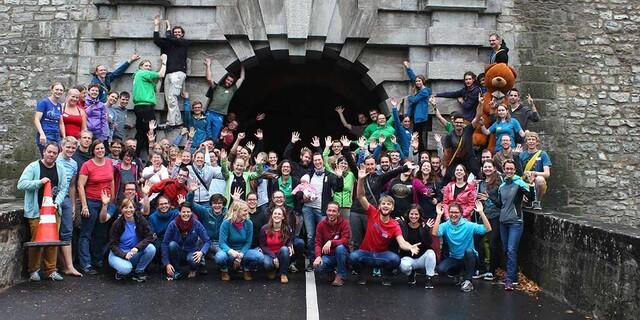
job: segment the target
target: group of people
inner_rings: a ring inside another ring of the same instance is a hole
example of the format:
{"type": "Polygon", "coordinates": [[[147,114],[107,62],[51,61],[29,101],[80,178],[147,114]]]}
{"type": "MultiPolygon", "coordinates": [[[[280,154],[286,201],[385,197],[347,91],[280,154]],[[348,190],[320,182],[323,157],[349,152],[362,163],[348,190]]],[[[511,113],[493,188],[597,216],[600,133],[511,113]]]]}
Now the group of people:
{"type": "MultiPolygon", "coordinates": [[[[183,27],[167,25],[166,37],[160,37],[161,19],[154,18],[154,41],[163,51],[160,70],[152,72],[150,60],[143,60],[134,75],[132,94],[112,91],[110,85],[139,56],[135,55],[112,72],[99,64],[83,99],[82,86],[69,90],[64,98],[65,87],[59,83],[51,85],[51,94],[37,103],[35,121],[41,158],[26,167],[17,185],[25,194],[25,217],[34,236],[37,231],[44,184],[52,184],[60,227],[60,238],[73,244],[61,247],[63,274],[77,276],[99,273],[106,263],[115,270],[115,278],[145,282],[149,266],[159,266],[168,281],[208,274],[208,263],[215,262],[222,281],[230,281],[237,272],[246,280],[251,280],[257,270],[265,269],[268,278],[288,283],[288,274],[300,268],[330,274],[333,286],[342,286],[352,274],[363,285],[373,276],[381,276],[383,285],[390,285],[393,274],[406,274],[409,284],[416,284],[416,274],[424,274],[424,287],[433,288],[433,276],[451,275],[463,292],[473,291],[472,279],[494,280],[503,254],[506,258],[505,290],[512,290],[517,282],[517,251],[523,228],[522,206],[529,205],[540,210],[551,165],[548,154],[540,149],[540,136],[527,129],[528,122],[541,120],[530,96],[527,105],[520,102],[520,93],[513,89],[504,103],[498,105],[494,123],[487,129],[480,119],[482,83],[472,71],[464,74],[465,87],[455,92],[432,93],[424,75],[415,75],[408,62],[403,62],[408,76],[415,85],[415,91],[405,98],[390,98],[390,110],[373,109],[357,115],[358,125],[348,123],[347,109],[339,105],[335,110],[346,130],[337,134],[340,138],[324,137],[324,149],[320,137],[313,136],[309,146],[300,146],[301,134],[294,131],[283,153],[263,149],[263,142],[269,135],[259,127],[266,114],[256,114],[252,132],[240,132],[239,120],[228,110],[231,99],[244,80],[244,67],[239,77],[228,74],[219,83],[212,80],[210,60],[206,60],[209,102],[191,101],[184,89],[188,43],[183,27]],[[167,110],[166,127],[181,131],[177,139],[154,141],[159,125],[155,117],[157,83],[163,77],[167,110]],[[431,107],[448,135],[435,134],[436,152],[427,151],[428,120],[431,107]],[[488,134],[497,133],[498,146],[495,150],[477,149],[471,143],[475,127],[488,134]],[[445,119],[437,108],[437,98],[457,98],[462,110],[445,119]],[[135,136],[126,135],[126,107],[132,98],[136,117],[135,136]],[[184,101],[184,113],[178,109],[180,95],[184,101]]],[[[39,281],[42,275],[55,281],[64,279],[57,269],[57,247],[29,248],[29,272],[31,281],[39,281]],[[45,271],[40,272],[43,251],[45,271]]],[[[508,50],[497,34],[491,34],[492,63],[506,59],[508,50]]]]}

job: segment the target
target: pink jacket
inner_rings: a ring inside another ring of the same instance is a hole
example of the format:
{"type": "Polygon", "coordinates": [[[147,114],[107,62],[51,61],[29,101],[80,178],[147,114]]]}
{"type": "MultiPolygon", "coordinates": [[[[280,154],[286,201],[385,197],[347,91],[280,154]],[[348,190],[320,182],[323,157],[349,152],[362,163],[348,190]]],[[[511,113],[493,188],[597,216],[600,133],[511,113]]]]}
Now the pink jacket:
{"type": "Polygon", "coordinates": [[[449,205],[455,203],[461,206],[463,213],[462,212],[463,217],[468,219],[472,212],[475,206],[476,190],[476,186],[472,183],[468,183],[466,188],[459,194],[457,198],[454,198],[455,184],[455,180],[446,185],[443,189],[443,207],[446,219],[450,218],[448,212],[449,208],[449,205]]]}

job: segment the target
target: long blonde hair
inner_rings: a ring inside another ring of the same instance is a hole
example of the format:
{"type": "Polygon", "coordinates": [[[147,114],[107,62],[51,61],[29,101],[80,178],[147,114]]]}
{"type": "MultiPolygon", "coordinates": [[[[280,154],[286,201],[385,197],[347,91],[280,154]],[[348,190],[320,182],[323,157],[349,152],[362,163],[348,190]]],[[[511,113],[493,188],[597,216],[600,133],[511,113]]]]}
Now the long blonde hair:
{"type": "Polygon", "coordinates": [[[233,221],[237,218],[238,214],[244,210],[248,210],[248,206],[246,202],[242,200],[234,200],[231,204],[226,214],[225,219],[233,221]]]}

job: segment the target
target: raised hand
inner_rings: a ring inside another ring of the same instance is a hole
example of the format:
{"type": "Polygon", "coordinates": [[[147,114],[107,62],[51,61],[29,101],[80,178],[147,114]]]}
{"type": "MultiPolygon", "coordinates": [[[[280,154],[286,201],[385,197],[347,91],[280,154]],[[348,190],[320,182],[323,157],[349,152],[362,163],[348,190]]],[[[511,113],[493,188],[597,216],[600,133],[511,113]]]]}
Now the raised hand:
{"type": "Polygon", "coordinates": [[[189,139],[193,139],[193,138],[195,135],[195,127],[193,127],[189,129],[188,138],[189,139]]]}
{"type": "Polygon", "coordinates": [[[443,204],[442,203],[438,203],[436,206],[436,211],[438,216],[441,216],[444,212],[443,204]]]}
{"type": "Polygon", "coordinates": [[[208,67],[211,65],[211,59],[209,58],[205,58],[204,61],[204,65],[208,67]]]}
{"type": "Polygon", "coordinates": [[[523,148],[522,144],[517,144],[514,150],[516,152],[523,152],[523,148]]]}
{"type": "Polygon", "coordinates": [[[440,134],[436,133],[435,135],[434,133],[434,139],[439,145],[441,142],[441,138],[442,138],[440,134]]]}
{"type": "Polygon", "coordinates": [[[391,141],[394,145],[397,144],[397,139],[395,135],[391,135],[390,138],[391,141]]]}
{"type": "Polygon", "coordinates": [[[369,146],[370,150],[374,150],[378,145],[378,142],[374,139],[376,138],[372,138],[371,137],[369,146]]]}
{"type": "Polygon", "coordinates": [[[165,54],[163,54],[160,56],[162,64],[166,64],[167,62],[167,55],[165,54]]]}
{"type": "Polygon", "coordinates": [[[148,141],[151,142],[155,141],[155,137],[156,137],[153,131],[154,130],[152,130],[147,133],[148,141]]]}
{"type": "Polygon", "coordinates": [[[149,195],[152,186],[151,182],[147,180],[144,184],[142,188],[141,187],[141,192],[145,195],[149,195]]]}
{"type": "Polygon", "coordinates": [[[403,66],[406,68],[410,68],[410,65],[408,61],[403,61],[403,66]]]}
{"type": "Polygon", "coordinates": [[[484,205],[483,207],[482,201],[478,200],[475,200],[475,205],[474,210],[479,213],[483,213],[484,205]]]}
{"type": "Polygon", "coordinates": [[[181,136],[188,134],[189,130],[188,128],[184,127],[182,127],[180,133],[181,136]]]}
{"type": "Polygon", "coordinates": [[[364,166],[360,166],[358,170],[358,178],[360,179],[364,179],[367,175],[366,171],[364,166]]]}
{"type": "Polygon", "coordinates": [[[291,143],[295,144],[296,143],[301,140],[300,137],[300,133],[296,131],[293,131],[291,135],[291,143]]]}
{"type": "Polygon", "coordinates": [[[153,24],[154,22],[154,26],[158,26],[159,28],[161,21],[160,17],[161,16],[157,15],[154,17],[153,24]]]}
{"type": "Polygon", "coordinates": [[[332,138],[331,136],[327,136],[326,138],[325,136],[325,147],[330,147],[332,143],[332,138]]]}
{"type": "Polygon", "coordinates": [[[157,124],[156,120],[150,120],[148,126],[149,126],[149,130],[153,130],[152,131],[156,129],[157,128],[157,124]]]}
{"type": "Polygon", "coordinates": [[[111,197],[108,190],[107,189],[103,189],[101,192],[101,200],[104,205],[108,204],[111,200],[111,197]]]}
{"type": "Polygon", "coordinates": [[[188,99],[189,97],[189,93],[186,91],[182,91],[182,92],[181,94],[183,98],[188,99]]]}
{"type": "Polygon", "coordinates": [[[189,183],[189,191],[192,192],[193,192],[199,189],[200,186],[198,182],[194,180],[189,183]]]}
{"type": "Polygon", "coordinates": [[[530,94],[527,94],[527,101],[528,105],[532,105],[534,102],[534,101],[530,94]]]}
{"type": "Polygon", "coordinates": [[[312,139],[311,144],[311,146],[318,148],[320,147],[320,138],[318,136],[314,136],[312,139]]]}
{"type": "Polygon", "coordinates": [[[393,108],[397,108],[398,101],[397,101],[396,97],[391,97],[389,101],[393,108]]]}
{"type": "Polygon", "coordinates": [[[246,134],[243,132],[239,132],[241,133],[238,133],[237,139],[239,140],[243,140],[245,138],[246,134]]]}
{"type": "Polygon", "coordinates": [[[251,150],[252,153],[255,147],[255,144],[251,141],[249,141],[246,145],[247,148],[251,150]]]}
{"type": "Polygon", "coordinates": [[[360,136],[358,140],[358,145],[360,149],[364,149],[366,146],[367,141],[365,137],[364,136],[360,136]]]}
{"type": "Polygon", "coordinates": [[[344,148],[345,147],[349,147],[351,143],[350,139],[348,139],[348,137],[344,135],[342,137],[341,135],[340,141],[344,148]]]}
{"type": "Polygon", "coordinates": [[[140,55],[139,55],[135,53],[134,54],[133,53],[129,59],[130,62],[136,61],[136,60],[140,59],[140,55]]]}
{"type": "Polygon", "coordinates": [[[180,205],[186,201],[186,199],[184,195],[180,194],[178,194],[177,197],[177,203],[180,205]]]}
{"type": "Polygon", "coordinates": [[[334,170],[334,174],[339,177],[341,177],[343,175],[344,171],[341,166],[336,166],[336,169],[334,170]]]}
{"type": "Polygon", "coordinates": [[[484,103],[484,98],[482,94],[482,93],[481,91],[478,95],[478,97],[479,105],[483,105],[484,103]]]}
{"type": "Polygon", "coordinates": [[[257,129],[256,133],[253,135],[259,140],[263,140],[263,130],[261,129],[257,129]]]}
{"type": "Polygon", "coordinates": [[[263,164],[264,162],[264,157],[262,153],[260,153],[254,158],[255,160],[256,165],[263,164]]]}
{"type": "Polygon", "coordinates": [[[435,107],[437,103],[436,102],[437,100],[435,96],[433,94],[429,99],[429,104],[435,107]]]}
{"type": "Polygon", "coordinates": [[[227,158],[227,153],[225,149],[223,148],[221,148],[219,154],[219,159],[222,160],[226,160],[227,158]]]}
{"type": "Polygon", "coordinates": [[[431,218],[429,218],[428,220],[427,218],[426,225],[430,228],[432,228],[433,227],[435,223],[435,219],[431,218]]]}
{"type": "Polygon", "coordinates": [[[342,114],[344,112],[345,108],[342,106],[337,106],[335,109],[336,112],[340,114],[342,114]]]}
{"type": "Polygon", "coordinates": [[[386,137],[384,135],[380,134],[378,138],[378,142],[379,144],[383,144],[386,140],[386,137]]]}
{"type": "Polygon", "coordinates": [[[235,189],[234,187],[233,193],[231,195],[232,199],[237,200],[239,200],[242,196],[244,192],[241,187],[236,187],[235,189]]]}
{"type": "Polygon", "coordinates": [[[261,121],[265,119],[266,118],[266,114],[264,113],[258,113],[256,116],[256,120],[259,121],[261,121]]]}

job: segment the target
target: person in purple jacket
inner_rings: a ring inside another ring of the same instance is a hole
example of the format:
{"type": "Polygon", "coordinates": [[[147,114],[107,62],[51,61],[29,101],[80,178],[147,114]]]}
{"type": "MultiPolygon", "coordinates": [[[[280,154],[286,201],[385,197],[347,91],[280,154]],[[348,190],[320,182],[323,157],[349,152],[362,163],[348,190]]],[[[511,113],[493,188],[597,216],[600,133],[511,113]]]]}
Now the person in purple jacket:
{"type": "Polygon", "coordinates": [[[99,98],[99,85],[95,83],[88,85],[88,94],[85,100],[85,109],[87,120],[87,129],[91,131],[93,134],[94,139],[98,139],[104,141],[108,141],[109,137],[108,114],[106,106],[99,98]]]}

